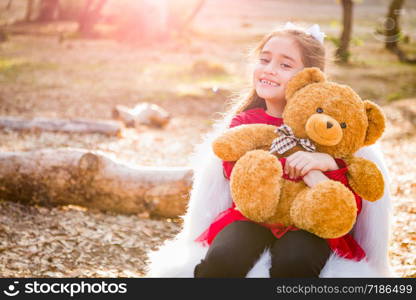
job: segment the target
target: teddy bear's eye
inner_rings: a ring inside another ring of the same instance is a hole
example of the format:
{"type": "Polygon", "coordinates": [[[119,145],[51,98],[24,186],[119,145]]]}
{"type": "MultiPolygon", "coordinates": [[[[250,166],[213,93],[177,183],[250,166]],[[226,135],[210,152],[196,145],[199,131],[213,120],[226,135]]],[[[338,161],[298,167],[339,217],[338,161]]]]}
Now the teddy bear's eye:
{"type": "Polygon", "coordinates": [[[340,124],[341,128],[346,128],[347,126],[345,122],[343,122],[340,124]]]}
{"type": "Polygon", "coordinates": [[[320,108],[317,108],[316,112],[321,113],[323,112],[323,109],[319,107],[320,108]]]}

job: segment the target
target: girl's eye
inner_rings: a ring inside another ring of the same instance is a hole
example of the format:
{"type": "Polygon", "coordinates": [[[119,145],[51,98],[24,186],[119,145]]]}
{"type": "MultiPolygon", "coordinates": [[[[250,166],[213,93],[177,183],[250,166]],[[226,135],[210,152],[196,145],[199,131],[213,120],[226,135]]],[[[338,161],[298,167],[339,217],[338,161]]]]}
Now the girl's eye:
{"type": "Polygon", "coordinates": [[[262,58],[259,60],[263,63],[267,63],[270,61],[268,59],[262,58]]]}
{"type": "Polygon", "coordinates": [[[323,113],[323,109],[319,107],[320,108],[317,108],[316,112],[319,113],[323,113]]]}
{"type": "Polygon", "coordinates": [[[346,128],[347,126],[345,122],[343,122],[339,125],[341,125],[341,128],[346,128]]]}
{"type": "Polygon", "coordinates": [[[285,64],[280,64],[286,68],[290,68],[292,66],[285,64]]]}

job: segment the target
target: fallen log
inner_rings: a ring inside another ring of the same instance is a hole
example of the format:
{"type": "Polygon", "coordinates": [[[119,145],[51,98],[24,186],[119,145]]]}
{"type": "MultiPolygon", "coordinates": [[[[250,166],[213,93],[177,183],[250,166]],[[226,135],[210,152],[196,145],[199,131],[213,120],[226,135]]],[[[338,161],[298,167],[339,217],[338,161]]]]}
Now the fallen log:
{"type": "Polygon", "coordinates": [[[136,167],[117,162],[98,150],[93,152],[83,149],[66,148],[46,149],[25,152],[0,152],[0,199],[40,205],[62,205],[73,204],[106,211],[112,211],[120,213],[146,213],[168,217],[175,217],[184,213],[188,201],[192,178],[192,169],[187,167],[175,167],[165,168],[140,166],[136,167]]]}
{"type": "Polygon", "coordinates": [[[145,102],[137,104],[133,109],[131,109],[123,105],[117,105],[113,108],[112,115],[114,119],[122,121],[126,127],[138,127],[141,125],[145,125],[157,127],[161,128],[167,125],[171,119],[171,115],[165,110],[161,107],[155,104],[145,102]]]}
{"type": "Polygon", "coordinates": [[[110,136],[121,136],[121,133],[124,126],[120,122],[109,120],[99,120],[101,121],[82,119],[72,119],[68,120],[47,118],[40,117],[31,119],[27,119],[16,117],[2,116],[4,117],[0,117],[0,129],[4,128],[21,131],[49,131],[58,132],[81,133],[98,133],[110,136]]]}

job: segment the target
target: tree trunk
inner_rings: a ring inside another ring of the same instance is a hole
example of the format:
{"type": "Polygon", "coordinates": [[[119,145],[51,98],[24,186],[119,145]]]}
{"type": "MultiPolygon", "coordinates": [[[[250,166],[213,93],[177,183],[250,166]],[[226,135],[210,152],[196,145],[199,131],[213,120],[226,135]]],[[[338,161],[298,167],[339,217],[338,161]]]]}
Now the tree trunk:
{"type": "Polygon", "coordinates": [[[393,0],[390,5],[386,19],[384,23],[384,30],[386,39],[385,42],[385,47],[390,50],[394,49],[398,47],[398,42],[400,34],[400,14],[401,10],[404,0],[393,0]]]}
{"type": "Polygon", "coordinates": [[[44,22],[56,20],[55,19],[59,10],[59,0],[41,0],[40,6],[40,10],[39,15],[37,19],[39,21],[44,21],[46,21],[44,22]]]}
{"type": "Polygon", "coordinates": [[[343,14],[343,30],[340,39],[340,44],[336,52],[336,57],[339,62],[347,63],[349,59],[350,54],[349,49],[349,45],[351,38],[352,31],[353,15],[353,0],[342,0],[343,14]]]}
{"type": "Polygon", "coordinates": [[[94,2],[94,0],[87,0],[80,16],[78,23],[78,31],[84,36],[92,36],[93,32],[94,26],[97,22],[99,19],[101,11],[106,2],[106,0],[97,0],[97,2],[94,2]]]}
{"type": "Polygon", "coordinates": [[[189,16],[183,23],[179,31],[180,34],[184,34],[183,33],[190,25],[199,12],[202,8],[205,2],[205,0],[199,0],[192,12],[189,16]]]}
{"type": "Polygon", "coordinates": [[[192,179],[192,170],[186,167],[180,168],[134,167],[115,162],[104,154],[99,152],[91,152],[81,149],[61,148],[63,149],[46,149],[27,152],[0,152],[0,199],[43,205],[62,205],[73,204],[106,211],[112,211],[120,213],[142,213],[147,212],[154,215],[173,217],[184,214],[192,179]]]}
{"type": "Polygon", "coordinates": [[[397,56],[401,62],[414,64],[416,63],[416,59],[412,59],[408,58],[404,52],[400,49],[399,44],[401,31],[400,26],[400,16],[402,11],[402,7],[404,3],[404,0],[393,0],[390,5],[386,19],[384,23],[385,47],[397,56]]]}
{"type": "Polygon", "coordinates": [[[66,120],[43,118],[35,118],[30,120],[16,117],[0,117],[0,129],[4,128],[21,131],[50,131],[57,132],[80,133],[98,133],[110,136],[121,136],[123,127],[124,127],[120,122],[114,121],[96,121],[81,119],[66,120]]]}
{"type": "Polygon", "coordinates": [[[27,3],[25,17],[25,21],[28,22],[30,21],[33,15],[34,1],[35,0],[27,0],[27,3]]]}
{"type": "Polygon", "coordinates": [[[6,29],[4,27],[0,27],[0,43],[4,42],[8,40],[6,29]]]}
{"type": "Polygon", "coordinates": [[[12,2],[14,0],[9,0],[7,4],[6,9],[9,10],[11,8],[12,2]]]}

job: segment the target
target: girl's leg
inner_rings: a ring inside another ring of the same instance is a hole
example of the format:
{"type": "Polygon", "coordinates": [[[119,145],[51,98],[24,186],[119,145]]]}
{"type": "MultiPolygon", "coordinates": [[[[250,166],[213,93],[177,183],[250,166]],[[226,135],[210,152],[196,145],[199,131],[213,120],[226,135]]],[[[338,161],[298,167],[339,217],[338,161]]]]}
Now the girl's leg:
{"type": "Polygon", "coordinates": [[[279,278],[286,277],[308,278],[313,277],[318,277],[328,258],[331,251],[326,241],[326,240],[306,231],[300,230],[287,232],[282,238],[276,239],[271,249],[272,261],[272,265],[270,271],[270,276],[279,278]]]}
{"type": "Polygon", "coordinates": [[[247,221],[235,221],[227,226],[220,232],[216,236],[209,248],[205,258],[194,268],[194,277],[245,277],[249,270],[251,269],[266,247],[270,247],[275,239],[269,229],[255,223],[247,221]]]}

